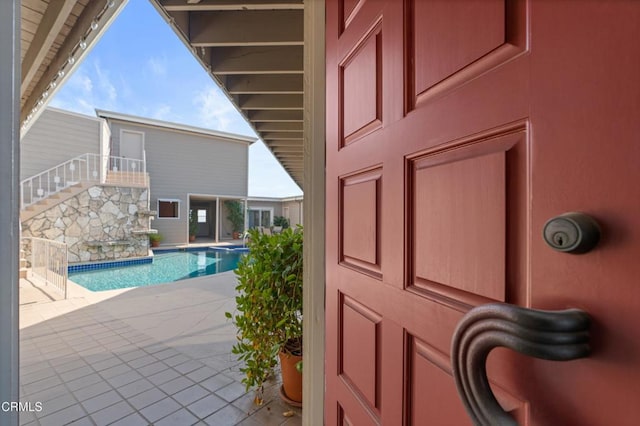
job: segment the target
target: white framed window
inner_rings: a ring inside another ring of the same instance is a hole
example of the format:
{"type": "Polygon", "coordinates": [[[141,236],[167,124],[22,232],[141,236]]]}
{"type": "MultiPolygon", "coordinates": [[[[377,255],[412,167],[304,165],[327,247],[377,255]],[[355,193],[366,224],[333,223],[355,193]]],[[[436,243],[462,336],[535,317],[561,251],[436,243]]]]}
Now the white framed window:
{"type": "Polygon", "coordinates": [[[272,226],[273,214],[274,209],[272,208],[250,207],[248,213],[248,220],[249,228],[262,227],[268,227],[272,226]]]}
{"type": "Polygon", "coordinates": [[[197,223],[207,223],[207,216],[208,210],[204,209],[198,209],[197,212],[197,223]]]}
{"type": "Polygon", "coordinates": [[[180,200],[174,199],[158,199],[158,209],[157,207],[158,214],[158,218],[167,219],[180,219],[180,200]]]}

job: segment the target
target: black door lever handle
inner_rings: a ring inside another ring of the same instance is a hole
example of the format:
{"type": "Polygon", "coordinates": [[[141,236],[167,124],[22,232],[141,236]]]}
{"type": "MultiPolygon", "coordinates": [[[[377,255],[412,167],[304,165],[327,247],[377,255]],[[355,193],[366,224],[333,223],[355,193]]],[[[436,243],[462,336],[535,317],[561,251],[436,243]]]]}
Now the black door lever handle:
{"type": "Polygon", "coordinates": [[[586,357],[590,354],[589,337],[590,318],[586,312],[576,309],[560,311],[548,311],[529,309],[502,303],[493,303],[473,308],[461,319],[453,335],[451,354],[452,369],[458,392],[470,417],[476,426],[518,426],[513,417],[502,409],[491,390],[486,373],[486,361],[490,351],[496,347],[505,347],[526,355],[547,360],[565,361],[586,357]]]}

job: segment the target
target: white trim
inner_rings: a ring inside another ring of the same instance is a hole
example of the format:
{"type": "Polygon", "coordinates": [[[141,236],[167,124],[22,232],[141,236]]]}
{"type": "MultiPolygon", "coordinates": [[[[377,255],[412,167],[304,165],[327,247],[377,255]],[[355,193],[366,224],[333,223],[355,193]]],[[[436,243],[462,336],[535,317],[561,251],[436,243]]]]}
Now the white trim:
{"type": "Polygon", "coordinates": [[[224,139],[225,141],[249,144],[249,145],[257,141],[257,138],[248,136],[235,134],[176,123],[135,116],[106,110],[96,109],[96,116],[117,121],[124,121],[137,124],[163,128],[178,131],[182,131],[224,139]]]}
{"type": "Polygon", "coordinates": [[[140,154],[142,158],[135,158],[138,160],[144,160],[145,154],[144,156],[145,148],[145,132],[136,130],[132,130],[124,128],[120,128],[118,148],[118,157],[129,158],[124,156],[122,153],[123,137],[123,133],[138,134],[142,136],[142,149],[140,154]]]}
{"type": "Polygon", "coordinates": [[[221,209],[220,208],[220,197],[216,197],[215,199],[216,211],[216,222],[214,235],[215,241],[217,244],[219,241],[220,229],[221,225],[220,218],[221,209]]]}
{"type": "Polygon", "coordinates": [[[179,220],[181,219],[180,214],[182,202],[183,201],[179,199],[159,198],[158,198],[156,203],[157,207],[157,214],[156,219],[169,220],[179,220]],[[164,217],[160,216],[160,208],[159,203],[162,202],[170,202],[172,203],[177,202],[178,204],[178,216],[176,217],[164,217]]]}
{"type": "MultiPolygon", "coordinates": [[[[303,185],[304,190],[303,217],[305,243],[303,247],[303,310],[304,314],[303,327],[303,351],[304,355],[303,372],[303,400],[302,425],[321,425],[325,424],[324,413],[325,381],[324,361],[325,349],[325,184],[326,177],[325,170],[325,93],[326,88],[325,65],[325,0],[314,0],[304,2],[304,125],[303,130],[304,162],[303,185]]],[[[336,419],[325,419],[329,424],[336,419]]]]}
{"type": "Polygon", "coordinates": [[[54,107],[48,106],[44,109],[43,114],[47,111],[53,112],[76,117],[90,120],[103,123],[105,120],[99,117],[94,116],[66,110],[54,107]]]}
{"type": "Polygon", "coordinates": [[[253,226],[262,226],[262,227],[266,226],[270,227],[273,226],[274,213],[274,209],[273,207],[263,206],[249,206],[247,209],[247,217],[249,216],[249,212],[254,211],[260,211],[258,212],[269,211],[270,213],[270,223],[267,225],[262,224],[262,216],[260,212],[260,224],[258,225],[253,224],[255,225],[253,226]]]}
{"type": "MultiPolygon", "coordinates": [[[[20,194],[19,164],[20,160],[20,42],[21,2],[17,0],[0,1],[0,197],[3,201],[0,205],[0,269],[2,273],[2,282],[0,290],[0,402],[20,401],[19,385],[20,368],[19,355],[19,282],[20,222],[19,216],[20,194]]],[[[18,411],[0,412],[0,422],[4,425],[19,425],[19,415],[18,411]]]]}
{"type": "Polygon", "coordinates": [[[303,201],[304,197],[304,196],[279,197],[264,197],[251,196],[247,197],[248,202],[249,201],[275,202],[284,202],[299,201],[303,201]]]}

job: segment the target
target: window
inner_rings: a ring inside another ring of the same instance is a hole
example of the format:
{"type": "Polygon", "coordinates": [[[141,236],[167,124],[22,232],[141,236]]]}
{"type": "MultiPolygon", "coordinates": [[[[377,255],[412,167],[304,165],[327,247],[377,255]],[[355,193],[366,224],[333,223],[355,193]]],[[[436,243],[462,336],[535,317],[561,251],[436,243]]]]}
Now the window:
{"type": "Polygon", "coordinates": [[[200,223],[207,223],[207,212],[209,212],[205,209],[198,209],[197,212],[197,222],[200,223]]]}
{"type": "Polygon", "coordinates": [[[270,227],[272,224],[273,208],[249,208],[249,228],[260,227],[258,226],[266,227],[270,227]]]}
{"type": "Polygon", "coordinates": [[[166,200],[158,199],[158,218],[179,218],[180,202],[179,200],[166,200]]]}
{"type": "Polygon", "coordinates": [[[283,217],[284,217],[289,220],[290,220],[290,212],[289,207],[283,207],[283,217]]]}

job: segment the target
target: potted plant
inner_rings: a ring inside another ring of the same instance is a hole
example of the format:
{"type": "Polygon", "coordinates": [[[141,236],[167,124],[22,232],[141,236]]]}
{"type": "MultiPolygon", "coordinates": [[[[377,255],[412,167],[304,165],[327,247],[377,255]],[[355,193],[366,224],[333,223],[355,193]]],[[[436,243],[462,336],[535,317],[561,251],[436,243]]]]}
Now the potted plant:
{"type": "Polygon", "coordinates": [[[290,224],[288,219],[282,216],[275,216],[273,222],[273,228],[274,232],[280,232],[284,229],[289,228],[290,224]]]}
{"type": "Polygon", "coordinates": [[[233,235],[233,239],[240,239],[240,234],[243,229],[244,223],[244,217],[242,203],[236,200],[226,200],[225,204],[228,213],[227,218],[231,223],[233,235]]]}
{"type": "Polygon", "coordinates": [[[197,231],[198,227],[197,219],[197,215],[196,211],[192,209],[191,211],[190,209],[189,220],[189,242],[191,242],[195,241],[197,231]]]}
{"type": "Polygon", "coordinates": [[[237,341],[232,350],[245,365],[240,369],[245,375],[242,381],[248,389],[256,387],[257,393],[255,401],[261,403],[264,383],[272,373],[280,356],[282,373],[293,373],[291,377],[283,377],[283,386],[280,391],[285,401],[299,404],[302,399],[302,376],[301,372],[302,352],[302,252],[303,242],[302,227],[295,230],[289,228],[279,234],[269,235],[253,230],[249,230],[250,238],[248,244],[249,252],[239,263],[236,273],[238,279],[235,315],[227,311],[226,316],[232,319],[238,330],[237,341]]]}
{"type": "Polygon", "coordinates": [[[151,247],[159,247],[160,243],[160,242],[162,239],[162,235],[159,233],[153,233],[148,235],[151,247]]]}

